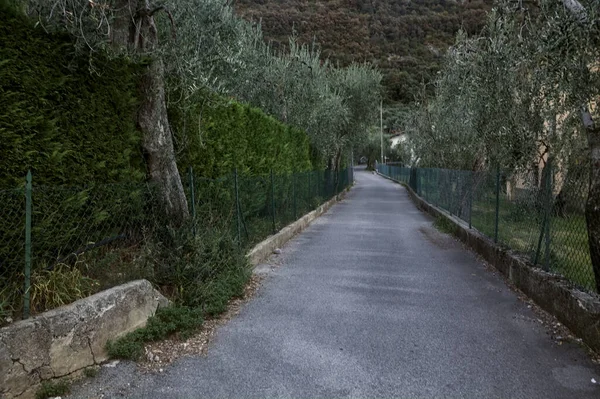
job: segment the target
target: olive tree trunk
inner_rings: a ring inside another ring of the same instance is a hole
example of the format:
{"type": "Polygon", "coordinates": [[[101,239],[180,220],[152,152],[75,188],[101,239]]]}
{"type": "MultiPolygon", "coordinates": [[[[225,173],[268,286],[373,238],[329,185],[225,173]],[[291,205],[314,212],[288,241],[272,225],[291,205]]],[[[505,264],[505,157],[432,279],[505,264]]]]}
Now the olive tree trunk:
{"type": "Polygon", "coordinates": [[[154,13],[160,11],[163,7],[151,7],[149,0],[117,0],[116,16],[113,26],[111,40],[113,46],[128,49],[151,57],[140,83],[141,101],[137,116],[137,123],[143,135],[142,143],[149,180],[157,186],[161,204],[166,215],[173,224],[177,225],[189,218],[188,205],[177,166],[171,128],[168,120],[166,103],[164,74],[165,70],[163,61],[156,51],[158,44],[158,34],[154,19],[154,13]]]}

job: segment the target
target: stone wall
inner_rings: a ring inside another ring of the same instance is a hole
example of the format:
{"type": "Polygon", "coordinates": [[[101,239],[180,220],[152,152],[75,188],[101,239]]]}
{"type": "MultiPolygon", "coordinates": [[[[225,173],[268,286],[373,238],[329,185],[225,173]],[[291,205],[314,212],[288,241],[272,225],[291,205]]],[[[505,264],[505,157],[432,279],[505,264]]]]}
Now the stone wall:
{"type": "Polygon", "coordinates": [[[251,249],[246,256],[252,266],[256,266],[267,259],[271,255],[275,249],[280,248],[288,241],[306,228],[316,219],[326,212],[337,202],[343,199],[349,188],[337,195],[314,210],[308,213],[302,217],[261,242],[251,249]]]}
{"type": "Polygon", "coordinates": [[[33,398],[42,381],[66,376],[85,368],[100,363],[108,359],[105,348],[106,342],[136,329],[144,326],[148,318],[154,314],[158,308],[168,304],[168,300],[155,290],[147,280],[137,280],[96,294],[73,303],[16,323],[0,329],[0,398],[33,398]]]}

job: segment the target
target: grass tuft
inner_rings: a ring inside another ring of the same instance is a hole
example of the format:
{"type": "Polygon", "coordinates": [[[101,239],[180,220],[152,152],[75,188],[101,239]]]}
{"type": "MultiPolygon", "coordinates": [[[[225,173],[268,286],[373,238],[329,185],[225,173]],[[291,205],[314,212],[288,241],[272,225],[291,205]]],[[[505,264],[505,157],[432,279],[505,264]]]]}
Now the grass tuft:
{"type": "Polygon", "coordinates": [[[60,380],[56,381],[47,381],[43,382],[41,386],[36,393],[35,398],[38,399],[44,399],[56,397],[60,396],[64,396],[70,392],[70,383],[65,380],[60,380]]]}
{"type": "Polygon", "coordinates": [[[450,220],[447,218],[443,216],[438,216],[434,222],[434,227],[443,233],[455,235],[457,230],[457,226],[450,220]]]}
{"type": "Polygon", "coordinates": [[[44,270],[34,271],[32,275],[31,292],[31,307],[34,312],[41,312],[71,303],[79,299],[87,297],[95,292],[98,285],[97,281],[83,275],[79,269],[75,267],[70,267],[67,265],[59,264],[51,270],[44,270]]]}
{"type": "Polygon", "coordinates": [[[83,373],[85,377],[92,378],[96,377],[98,374],[98,368],[93,366],[84,369],[83,373]]]}

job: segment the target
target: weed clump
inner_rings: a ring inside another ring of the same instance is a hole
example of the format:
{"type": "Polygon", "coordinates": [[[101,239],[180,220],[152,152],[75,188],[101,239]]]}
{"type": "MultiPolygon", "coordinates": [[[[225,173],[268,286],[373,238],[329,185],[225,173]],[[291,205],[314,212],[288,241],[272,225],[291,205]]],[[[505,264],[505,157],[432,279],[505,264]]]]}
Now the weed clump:
{"type": "Polygon", "coordinates": [[[447,218],[443,216],[438,216],[434,222],[434,227],[443,233],[455,235],[457,231],[457,227],[452,221],[447,218]]]}
{"type": "Polygon", "coordinates": [[[99,368],[91,366],[93,367],[88,367],[84,369],[83,373],[85,377],[89,378],[93,378],[97,376],[98,374],[98,369],[99,368]]]}
{"type": "Polygon", "coordinates": [[[125,359],[136,360],[143,354],[143,344],[147,342],[155,341],[166,338],[172,334],[177,333],[183,338],[189,337],[203,322],[202,312],[198,309],[180,306],[173,306],[159,309],[155,315],[148,319],[146,326],[130,333],[114,341],[109,341],[107,346],[109,357],[125,359]]]}
{"type": "Polygon", "coordinates": [[[35,398],[38,399],[44,399],[66,395],[70,392],[70,383],[65,380],[60,380],[55,382],[53,381],[47,381],[43,382],[41,386],[36,393],[35,398]]]}
{"type": "Polygon", "coordinates": [[[247,260],[228,230],[227,224],[212,220],[210,228],[193,235],[192,229],[183,228],[177,229],[165,228],[159,235],[161,239],[147,245],[138,261],[150,263],[154,269],[154,284],[161,288],[176,305],[167,308],[159,309],[155,316],[151,317],[145,327],[128,334],[107,345],[109,357],[136,360],[142,355],[144,343],[164,339],[174,334],[183,339],[187,338],[202,325],[204,319],[216,316],[225,311],[229,300],[243,295],[245,285],[250,277],[251,273],[247,260]]]}
{"type": "Polygon", "coordinates": [[[84,276],[78,268],[72,268],[63,264],[59,264],[51,270],[44,269],[35,271],[32,275],[31,294],[31,307],[36,312],[41,312],[71,303],[79,299],[84,298],[96,292],[98,282],[88,277],[84,276]]]}

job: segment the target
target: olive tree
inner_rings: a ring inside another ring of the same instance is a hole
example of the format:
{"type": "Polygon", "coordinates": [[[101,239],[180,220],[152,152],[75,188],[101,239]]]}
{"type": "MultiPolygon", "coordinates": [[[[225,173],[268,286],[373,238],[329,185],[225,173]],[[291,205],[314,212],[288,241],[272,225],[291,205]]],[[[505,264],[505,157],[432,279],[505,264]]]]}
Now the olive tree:
{"type": "Polygon", "coordinates": [[[176,163],[172,130],[167,111],[175,106],[184,112],[193,107],[199,90],[209,89],[261,108],[281,121],[305,130],[311,138],[313,146],[333,170],[339,167],[342,154],[365,132],[376,114],[380,88],[381,74],[367,65],[354,65],[347,68],[337,68],[323,60],[316,44],[299,44],[292,36],[287,50],[275,51],[264,41],[260,24],[244,21],[236,16],[230,3],[224,0],[169,0],[155,4],[150,0],[25,0],[28,12],[46,29],[66,29],[75,37],[80,48],[91,53],[105,51],[119,55],[125,54],[145,63],[146,67],[141,86],[142,102],[136,119],[143,135],[143,145],[150,179],[158,185],[168,215],[175,221],[185,220],[188,216],[186,201],[176,163]]]}
{"type": "MultiPolygon", "coordinates": [[[[589,178],[585,211],[591,257],[597,286],[600,292],[600,160],[600,129],[597,124],[600,89],[599,61],[600,57],[599,25],[600,3],[586,0],[540,0],[527,2],[499,2],[490,14],[485,30],[480,37],[468,38],[459,35],[457,43],[448,53],[446,65],[437,79],[434,99],[427,99],[408,121],[419,128],[407,126],[413,147],[421,163],[438,166],[476,169],[485,166],[499,166],[509,173],[518,174],[528,170],[536,173],[541,166],[544,174],[550,173],[548,166],[551,160],[565,182],[571,165],[580,161],[583,150],[587,151],[589,178]]],[[[535,184],[542,185],[545,180],[539,174],[534,177],[535,184]]]]}
{"type": "Polygon", "coordinates": [[[137,123],[142,133],[142,145],[146,160],[149,179],[158,186],[164,208],[168,216],[177,223],[187,219],[189,215],[186,200],[176,162],[171,129],[167,114],[164,60],[160,53],[161,45],[155,18],[160,11],[171,15],[166,7],[152,4],[149,0],[28,0],[26,12],[38,19],[39,23],[48,29],[65,28],[77,39],[79,46],[92,52],[108,49],[118,54],[130,54],[147,59],[147,65],[141,80],[141,102],[137,116],[137,123]]]}
{"type": "Polygon", "coordinates": [[[331,70],[331,84],[334,92],[338,93],[342,100],[342,104],[347,110],[348,114],[345,123],[341,123],[329,133],[333,136],[334,147],[333,155],[329,162],[333,169],[339,168],[344,151],[350,148],[355,141],[361,137],[367,135],[368,128],[376,122],[378,117],[378,105],[380,101],[382,75],[376,70],[367,65],[360,65],[354,64],[346,68],[331,70]]]}

